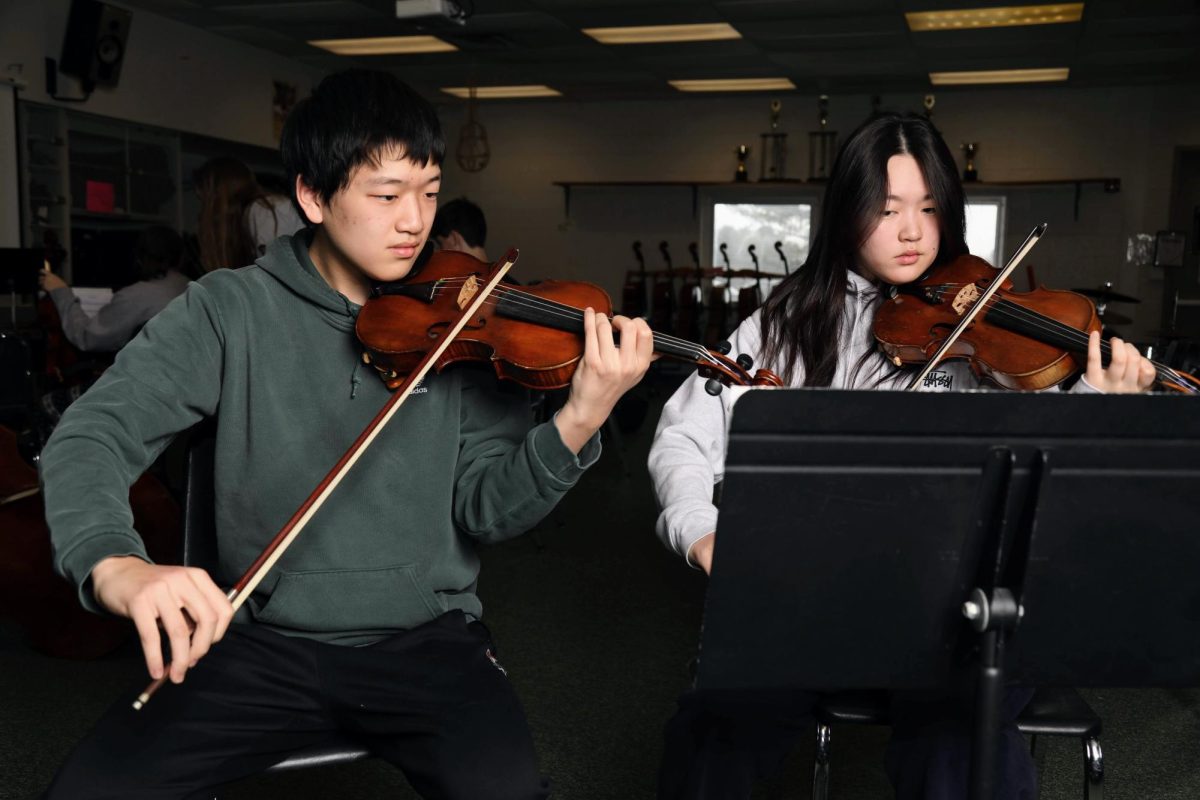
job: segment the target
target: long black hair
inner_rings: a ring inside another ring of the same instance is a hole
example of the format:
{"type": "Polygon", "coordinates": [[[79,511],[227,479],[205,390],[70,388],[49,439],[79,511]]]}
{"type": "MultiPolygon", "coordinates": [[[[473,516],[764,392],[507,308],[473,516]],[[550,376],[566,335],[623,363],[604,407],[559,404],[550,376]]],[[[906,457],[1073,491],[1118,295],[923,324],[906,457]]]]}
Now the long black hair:
{"type": "Polygon", "coordinates": [[[925,116],[887,112],[875,115],[851,134],[837,156],[825,193],[815,234],[805,264],[774,288],[761,310],[764,365],[773,364],[790,384],[798,359],[803,363],[806,386],[830,386],[837,369],[840,333],[845,304],[847,273],[857,269],[860,249],[878,224],[888,193],[888,161],[893,155],[908,154],[917,161],[930,192],[938,222],[941,243],[934,264],[940,264],[966,253],[964,195],[953,157],[941,136],[925,116]]]}

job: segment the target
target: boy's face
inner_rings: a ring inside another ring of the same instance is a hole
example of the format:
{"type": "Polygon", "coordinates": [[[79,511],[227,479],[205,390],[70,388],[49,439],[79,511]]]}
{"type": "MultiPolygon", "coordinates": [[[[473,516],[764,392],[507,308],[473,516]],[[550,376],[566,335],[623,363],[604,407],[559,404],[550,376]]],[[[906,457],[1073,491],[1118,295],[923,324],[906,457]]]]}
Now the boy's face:
{"type": "Polygon", "coordinates": [[[406,159],[400,149],[379,153],[378,165],[367,163],[355,169],[348,185],[326,202],[298,179],[297,195],[310,221],[319,225],[319,243],[315,241],[314,261],[326,279],[338,290],[348,294],[346,284],[363,286],[402,279],[408,274],[427,240],[435,213],[441,175],[441,167],[435,163],[419,164],[406,159]]]}

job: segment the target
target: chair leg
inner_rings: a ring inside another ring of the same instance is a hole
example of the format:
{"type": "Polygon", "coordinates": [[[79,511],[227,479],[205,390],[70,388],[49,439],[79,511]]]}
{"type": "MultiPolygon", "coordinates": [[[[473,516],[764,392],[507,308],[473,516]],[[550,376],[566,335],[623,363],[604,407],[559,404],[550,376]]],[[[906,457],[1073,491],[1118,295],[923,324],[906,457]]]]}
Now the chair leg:
{"type": "Polygon", "coordinates": [[[812,796],[813,800],[828,800],[831,736],[831,729],[829,725],[819,722],[816,726],[816,745],[812,796]]]}
{"type": "Polygon", "coordinates": [[[1084,740],[1085,778],[1084,791],[1084,800],[1103,800],[1103,776],[1104,772],[1102,751],[1099,739],[1095,737],[1089,737],[1084,740]]]}

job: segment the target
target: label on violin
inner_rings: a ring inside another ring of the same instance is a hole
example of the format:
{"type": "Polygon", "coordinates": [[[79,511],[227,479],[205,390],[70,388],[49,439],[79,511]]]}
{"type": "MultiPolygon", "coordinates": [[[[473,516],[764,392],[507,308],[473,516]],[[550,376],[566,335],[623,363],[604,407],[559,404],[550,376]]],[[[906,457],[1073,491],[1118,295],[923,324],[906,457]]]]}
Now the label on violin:
{"type": "Polygon", "coordinates": [[[932,370],[924,379],[922,386],[926,389],[940,389],[951,390],[954,376],[948,372],[941,370],[932,370]]]}

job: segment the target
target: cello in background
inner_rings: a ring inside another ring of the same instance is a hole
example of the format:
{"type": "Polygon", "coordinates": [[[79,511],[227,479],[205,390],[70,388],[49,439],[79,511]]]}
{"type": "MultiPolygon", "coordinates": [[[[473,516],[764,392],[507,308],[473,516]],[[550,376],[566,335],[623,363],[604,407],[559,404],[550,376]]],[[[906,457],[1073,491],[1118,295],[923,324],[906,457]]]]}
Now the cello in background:
{"type": "MultiPolygon", "coordinates": [[[[18,622],[32,647],[47,655],[77,659],[99,658],[113,651],[134,632],[128,620],[92,614],[81,607],[75,587],[54,571],[50,539],[36,469],[23,458],[16,433],[0,425],[0,528],[4,533],[0,538],[0,616],[18,622]]],[[[180,507],[164,486],[153,475],[145,474],[129,489],[135,527],[145,542],[149,556],[158,563],[178,563],[182,545],[182,527],[180,507]]]]}
{"type": "Polygon", "coordinates": [[[761,304],[762,300],[761,285],[761,274],[758,259],[756,255],[756,248],[754,244],[750,244],[747,249],[754,266],[753,271],[755,282],[748,286],[741,288],[738,294],[737,306],[738,320],[739,324],[754,313],[761,304]]]}
{"type": "Polygon", "coordinates": [[[634,241],[632,247],[638,266],[637,270],[627,270],[625,278],[625,282],[622,289],[622,314],[631,318],[647,316],[647,291],[648,277],[644,258],[640,241],[634,241]]]}
{"type": "Polygon", "coordinates": [[[774,248],[783,263],[784,273],[785,278],[789,273],[790,275],[788,262],[785,254],[783,248],[781,240],[774,243],[774,248]]]}
{"type": "Polygon", "coordinates": [[[718,285],[715,274],[710,286],[708,296],[705,330],[702,341],[707,347],[715,347],[729,335],[728,324],[728,300],[730,264],[725,243],[721,243],[718,248],[724,263],[724,280],[718,285]]]}
{"type": "Polygon", "coordinates": [[[693,261],[694,269],[684,271],[681,277],[681,285],[679,290],[675,331],[677,336],[693,341],[699,341],[701,337],[702,290],[703,273],[699,258],[697,243],[691,242],[688,248],[693,261]]]}
{"type": "Polygon", "coordinates": [[[650,325],[654,330],[663,331],[668,331],[672,329],[675,301],[673,287],[673,268],[667,242],[665,240],[659,243],[659,249],[666,265],[666,269],[657,271],[652,291],[651,302],[650,325]]]}

